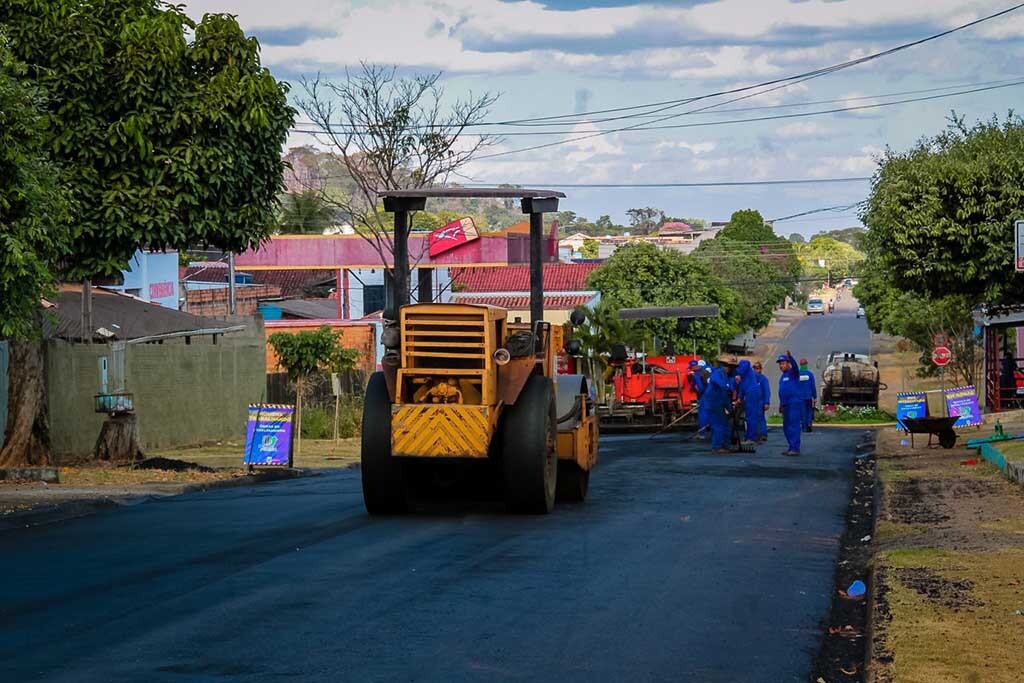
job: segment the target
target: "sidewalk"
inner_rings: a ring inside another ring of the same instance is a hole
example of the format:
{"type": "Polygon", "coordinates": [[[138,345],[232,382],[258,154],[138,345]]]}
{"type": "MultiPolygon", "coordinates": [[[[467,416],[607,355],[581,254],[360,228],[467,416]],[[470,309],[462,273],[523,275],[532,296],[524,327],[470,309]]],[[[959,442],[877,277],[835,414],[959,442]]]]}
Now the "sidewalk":
{"type": "Polygon", "coordinates": [[[756,357],[769,358],[775,358],[777,344],[788,336],[794,327],[802,320],[806,318],[806,313],[803,309],[793,308],[774,311],[772,320],[768,325],[758,332],[752,355],[756,357]]]}
{"type": "MultiPolygon", "coordinates": [[[[872,637],[869,646],[868,681],[1018,681],[1024,664],[1024,486],[1009,481],[999,469],[982,458],[974,448],[928,449],[919,443],[916,450],[902,444],[906,437],[892,429],[880,430],[876,447],[880,496],[873,545],[870,615],[872,637]]],[[[981,431],[961,431],[961,443],[993,432],[988,424],[981,431]]],[[[1024,423],[1004,424],[1008,433],[1024,433],[1024,423]]]]}

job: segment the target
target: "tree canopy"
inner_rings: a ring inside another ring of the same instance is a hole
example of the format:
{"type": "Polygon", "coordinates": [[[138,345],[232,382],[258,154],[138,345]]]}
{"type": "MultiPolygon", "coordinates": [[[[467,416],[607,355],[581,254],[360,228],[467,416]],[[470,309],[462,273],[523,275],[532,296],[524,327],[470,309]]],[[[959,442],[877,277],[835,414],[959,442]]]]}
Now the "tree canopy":
{"type": "Polygon", "coordinates": [[[58,169],[49,162],[45,150],[47,135],[40,94],[21,79],[27,69],[13,59],[0,32],[0,170],[0,339],[27,338],[34,332],[41,297],[49,293],[55,282],[55,270],[59,260],[67,253],[69,232],[67,195],[60,186],[58,169]]]}
{"type": "Polygon", "coordinates": [[[287,87],[260,65],[258,41],[245,36],[233,16],[209,13],[199,22],[192,21],[179,8],[154,0],[108,0],[104,2],[70,3],[65,0],[9,0],[0,7],[0,17],[15,57],[28,65],[28,77],[45,93],[49,154],[61,166],[74,203],[70,276],[83,277],[120,272],[140,245],[156,250],[209,243],[235,252],[256,247],[273,229],[283,169],[280,151],[295,117],[286,100],[287,87]]]}
{"type": "Polygon", "coordinates": [[[619,248],[606,263],[588,276],[588,286],[597,289],[612,308],[717,304],[720,308],[720,317],[696,321],[685,335],[676,330],[676,319],[665,319],[638,321],[635,326],[647,337],[656,337],[662,344],[672,340],[678,348],[688,348],[694,339],[701,354],[712,356],[716,354],[720,344],[736,335],[741,329],[740,301],[735,292],[720,281],[706,262],[685,256],[673,250],[661,249],[647,242],[634,242],[619,248]]]}
{"type": "Polygon", "coordinates": [[[906,153],[887,151],[881,161],[861,220],[870,228],[864,240],[868,255],[876,264],[875,272],[890,279],[896,287],[936,298],[954,292],[965,294],[979,303],[1018,300],[1024,293],[1024,279],[1014,274],[1014,247],[1013,222],[1024,214],[1024,122],[1014,115],[1001,122],[995,118],[968,128],[963,121],[955,118],[947,130],[934,137],[924,139],[906,153]]]}
{"type": "Polygon", "coordinates": [[[737,294],[739,301],[739,321],[743,329],[759,329],[770,322],[774,307],[780,304],[791,291],[790,279],[782,277],[779,271],[758,253],[735,241],[720,236],[701,243],[691,257],[706,262],[714,275],[737,294]]]}
{"type": "Polygon", "coordinates": [[[859,265],[865,260],[865,255],[849,244],[834,238],[820,234],[815,236],[808,242],[804,244],[797,245],[797,253],[804,275],[824,279],[831,273],[832,279],[850,276],[856,276],[859,265]]]}

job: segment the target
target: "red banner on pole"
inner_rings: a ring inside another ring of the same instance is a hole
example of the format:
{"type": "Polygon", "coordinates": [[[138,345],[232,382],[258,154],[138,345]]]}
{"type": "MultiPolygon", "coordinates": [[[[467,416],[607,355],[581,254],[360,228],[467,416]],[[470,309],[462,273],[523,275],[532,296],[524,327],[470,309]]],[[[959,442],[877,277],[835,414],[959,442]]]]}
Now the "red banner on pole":
{"type": "Polygon", "coordinates": [[[454,221],[432,232],[429,237],[429,257],[435,257],[471,241],[479,239],[479,234],[471,217],[466,217],[459,220],[454,221]]]}

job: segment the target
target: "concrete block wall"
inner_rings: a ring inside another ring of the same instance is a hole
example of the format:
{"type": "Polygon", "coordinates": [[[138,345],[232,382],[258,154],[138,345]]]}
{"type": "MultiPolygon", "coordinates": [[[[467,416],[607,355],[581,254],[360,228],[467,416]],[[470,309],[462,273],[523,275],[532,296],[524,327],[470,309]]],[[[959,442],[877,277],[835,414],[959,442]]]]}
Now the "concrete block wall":
{"type": "MultiPolygon", "coordinates": [[[[210,441],[243,438],[248,404],[261,401],[266,387],[265,340],[262,326],[256,325],[245,331],[214,337],[194,337],[187,345],[184,339],[170,339],[158,344],[129,345],[125,351],[125,390],[133,393],[143,450],[192,445],[210,441]]],[[[84,345],[55,340],[47,343],[47,376],[52,445],[57,458],[90,456],[105,415],[94,413],[94,395],[100,390],[99,358],[112,355],[110,347],[104,344],[84,345]]]]}
{"type": "MultiPolygon", "coordinates": [[[[227,316],[229,311],[228,298],[229,294],[228,289],[224,288],[190,289],[186,290],[186,311],[194,315],[216,317],[227,316]]],[[[243,316],[251,316],[257,314],[257,308],[259,300],[278,298],[281,294],[281,288],[275,285],[251,285],[236,287],[236,315],[243,316]]]]}

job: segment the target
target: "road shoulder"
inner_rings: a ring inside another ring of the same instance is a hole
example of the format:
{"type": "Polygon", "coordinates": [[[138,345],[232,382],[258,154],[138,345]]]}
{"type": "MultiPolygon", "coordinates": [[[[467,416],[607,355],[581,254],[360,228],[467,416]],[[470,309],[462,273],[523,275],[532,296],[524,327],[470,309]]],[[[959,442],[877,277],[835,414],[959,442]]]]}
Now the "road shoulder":
{"type": "MultiPolygon", "coordinates": [[[[881,497],[874,536],[869,681],[935,681],[942,680],[1017,681],[1024,662],[1024,581],[1019,569],[1024,565],[1024,488],[1006,479],[997,467],[966,447],[950,449],[910,448],[904,436],[891,429],[881,431],[876,449],[881,497]]],[[[984,436],[989,429],[968,436],[984,436]]]]}

